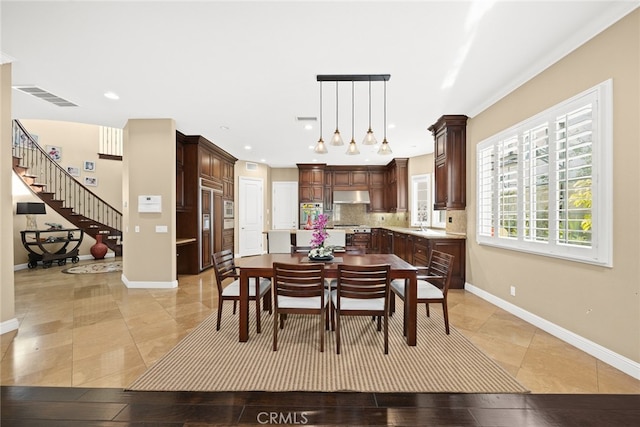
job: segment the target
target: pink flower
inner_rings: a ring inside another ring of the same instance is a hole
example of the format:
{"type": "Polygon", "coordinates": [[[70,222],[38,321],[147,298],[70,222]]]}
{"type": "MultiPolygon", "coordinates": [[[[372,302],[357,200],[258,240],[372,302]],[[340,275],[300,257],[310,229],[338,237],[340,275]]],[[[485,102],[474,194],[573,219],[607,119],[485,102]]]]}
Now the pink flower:
{"type": "Polygon", "coordinates": [[[310,243],[312,247],[320,247],[324,246],[324,242],[328,235],[326,228],[328,220],[328,215],[320,214],[316,219],[313,224],[313,229],[312,238],[310,243]]]}

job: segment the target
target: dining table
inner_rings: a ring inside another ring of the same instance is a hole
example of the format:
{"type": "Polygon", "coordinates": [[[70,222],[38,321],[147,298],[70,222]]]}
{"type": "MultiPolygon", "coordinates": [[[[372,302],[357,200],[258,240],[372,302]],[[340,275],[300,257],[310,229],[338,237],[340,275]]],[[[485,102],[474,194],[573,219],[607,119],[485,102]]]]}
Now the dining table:
{"type": "MultiPolygon", "coordinates": [[[[362,254],[336,253],[333,259],[325,262],[325,274],[327,278],[338,278],[338,264],[361,265],[371,265],[388,264],[390,268],[390,279],[404,279],[406,284],[405,310],[406,334],[406,341],[409,346],[416,346],[417,327],[417,268],[394,254],[362,254]]],[[[296,264],[306,262],[311,262],[306,254],[302,253],[286,254],[277,254],[273,253],[260,255],[237,258],[235,264],[240,270],[239,333],[239,342],[245,342],[249,341],[249,278],[262,277],[273,278],[273,262],[296,264]]]]}

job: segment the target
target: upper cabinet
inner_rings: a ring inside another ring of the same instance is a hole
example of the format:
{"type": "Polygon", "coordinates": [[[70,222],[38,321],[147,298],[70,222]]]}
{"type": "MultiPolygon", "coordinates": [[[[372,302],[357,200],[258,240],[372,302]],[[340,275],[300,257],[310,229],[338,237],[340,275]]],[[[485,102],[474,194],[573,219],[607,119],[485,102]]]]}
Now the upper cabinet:
{"type": "Polygon", "coordinates": [[[298,164],[299,172],[299,202],[302,203],[315,202],[325,204],[324,196],[325,166],[324,164],[298,164]]]}
{"type": "Polygon", "coordinates": [[[325,211],[333,211],[333,192],[337,190],[369,190],[370,202],[367,207],[368,212],[406,212],[408,207],[408,159],[404,158],[393,159],[387,166],[361,166],[357,165],[341,166],[329,166],[325,164],[298,164],[299,174],[299,203],[322,203],[325,211]]]}
{"type": "Polygon", "coordinates": [[[466,206],[466,124],[468,117],[464,115],[444,115],[429,128],[434,137],[434,176],[435,182],[434,209],[439,210],[451,209],[456,210],[464,210],[466,206]]]}
{"type": "Polygon", "coordinates": [[[387,165],[387,183],[385,196],[385,205],[387,212],[406,212],[408,208],[408,159],[404,158],[396,158],[387,165]]]}

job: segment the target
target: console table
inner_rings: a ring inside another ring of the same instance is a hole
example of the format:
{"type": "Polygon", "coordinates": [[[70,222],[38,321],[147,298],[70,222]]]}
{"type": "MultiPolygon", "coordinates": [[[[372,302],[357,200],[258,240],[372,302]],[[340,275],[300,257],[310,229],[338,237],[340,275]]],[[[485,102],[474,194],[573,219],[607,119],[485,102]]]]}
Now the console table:
{"type": "Polygon", "coordinates": [[[24,230],[20,232],[23,245],[28,252],[29,261],[27,266],[31,269],[36,267],[40,260],[44,268],[48,268],[55,261],[60,265],[66,264],[67,257],[71,259],[73,263],[77,263],[79,259],[78,255],[79,253],[78,249],[83,239],[84,231],[78,228],[74,229],[24,230]]]}

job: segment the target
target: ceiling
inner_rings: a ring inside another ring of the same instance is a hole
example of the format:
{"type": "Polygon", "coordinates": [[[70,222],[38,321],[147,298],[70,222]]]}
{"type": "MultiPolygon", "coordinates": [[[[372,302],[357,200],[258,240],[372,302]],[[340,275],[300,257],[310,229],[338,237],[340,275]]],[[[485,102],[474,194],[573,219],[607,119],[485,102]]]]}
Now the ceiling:
{"type": "MultiPolygon", "coordinates": [[[[328,146],[329,154],[319,155],[311,150],[320,136],[318,121],[298,121],[297,117],[320,117],[318,74],[391,74],[387,87],[387,137],[395,157],[411,157],[433,152],[433,140],[427,129],[443,114],[465,114],[472,117],[637,7],[639,1],[372,1],[229,2],[215,1],[180,2],[158,1],[50,1],[40,2],[3,0],[0,6],[2,62],[12,62],[12,85],[35,85],[73,103],[78,107],[61,107],[16,90],[12,91],[12,117],[18,119],[45,119],[123,127],[130,118],[174,118],[179,132],[203,136],[241,160],[265,163],[273,167],[293,167],[296,163],[359,164],[387,164],[391,159],[361,145],[359,156],[345,156],[346,147],[328,146]],[[118,101],[103,97],[108,90],[120,95],[118,101]]],[[[354,83],[354,114],[352,119],[351,82],[339,83],[339,127],[346,143],[351,139],[353,118],[355,139],[359,146],[368,128],[368,83],[354,83]]],[[[323,83],[323,139],[328,142],[336,126],[336,86],[332,81],[323,83]]],[[[371,83],[372,128],[380,142],[383,135],[383,82],[371,83]]]]}

